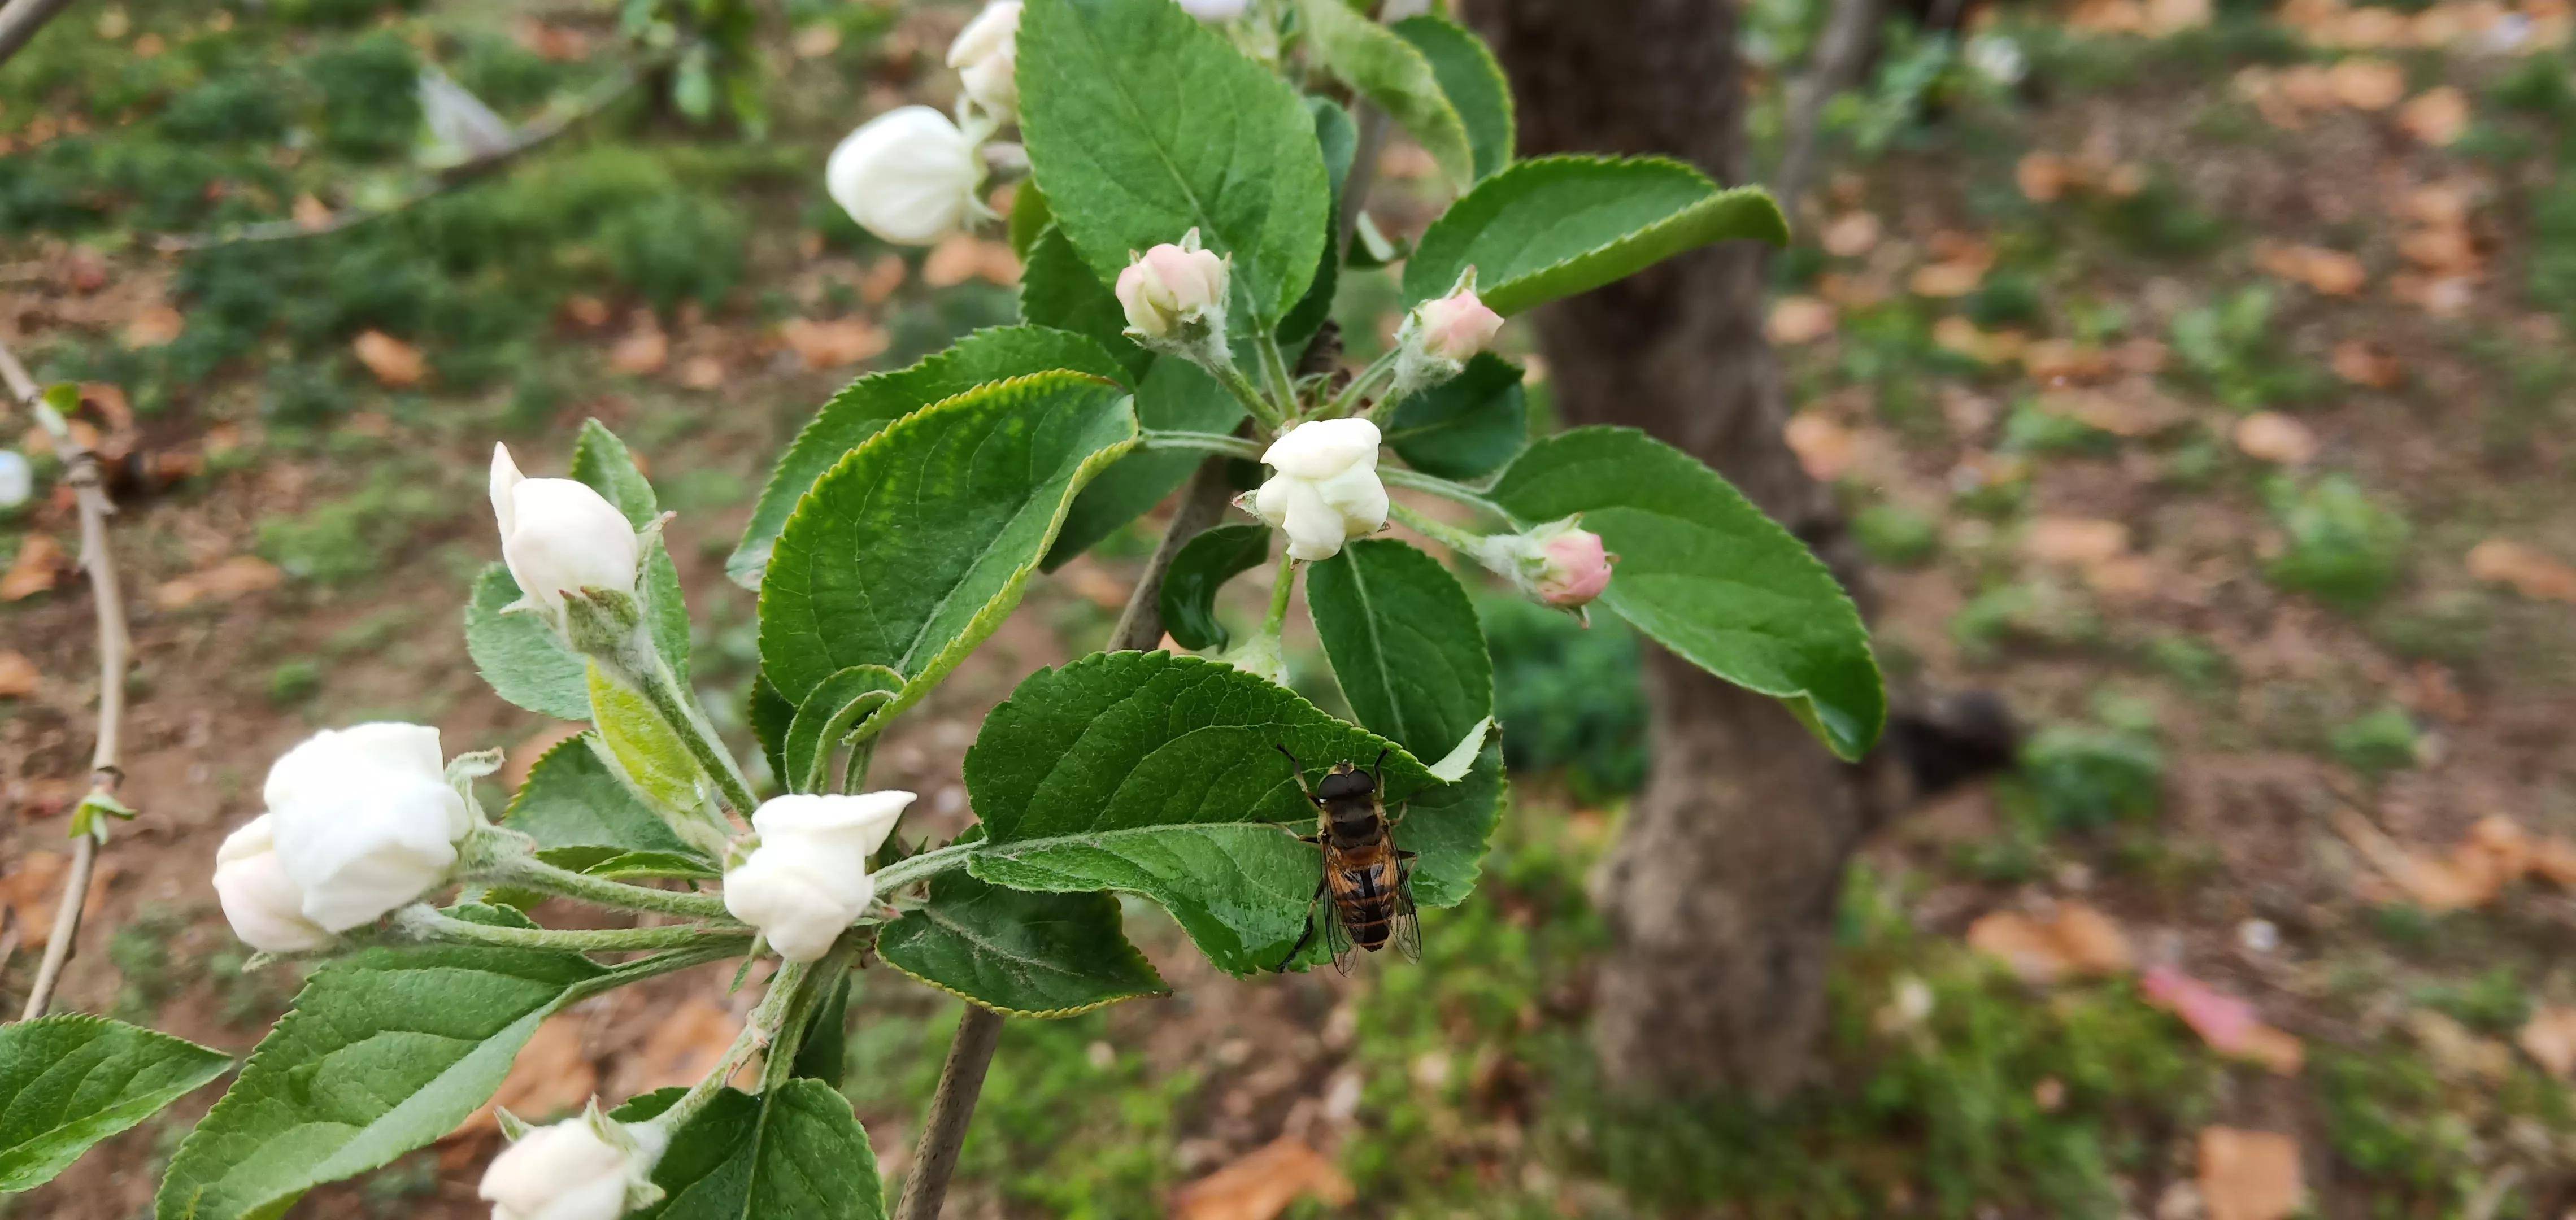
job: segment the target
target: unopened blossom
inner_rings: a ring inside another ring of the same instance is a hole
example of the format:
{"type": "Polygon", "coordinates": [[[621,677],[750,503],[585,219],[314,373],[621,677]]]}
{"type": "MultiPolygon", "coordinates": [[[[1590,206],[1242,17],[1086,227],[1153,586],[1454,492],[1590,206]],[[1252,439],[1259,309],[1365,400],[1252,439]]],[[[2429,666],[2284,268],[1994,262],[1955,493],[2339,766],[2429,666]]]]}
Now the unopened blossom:
{"type": "Polygon", "coordinates": [[[902,245],[928,245],[962,228],[977,211],[976,191],[984,174],[974,141],[947,116],[930,107],[915,105],[894,109],[859,127],[841,141],[827,160],[826,183],[828,194],[861,226],[884,241],[902,245]]]}
{"type": "Polygon", "coordinates": [[[963,90],[973,102],[998,119],[1009,119],[1017,115],[1019,96],[1015,78],[1017,29],[1023,6],[1021,0],[996,0],[974,18],[952,43],[947,56],[948,65],[959,72],[963,90]]]}
{"type": "Polygon", "coordinates": [[[808,962],[821,958],[843,931],[865,913],[876,894],[868,863],[917,795],[893,790],[847,795],[802,794],[777,797],[762,804],[752,819],[759,845],[725,873],[723,893],[727,908],[735,917],[762,930],[770,946],[788,961],[808,962]]]}
{"type": "Polygon", "coordinates": [[[1463,547],[1479,563],[1509,581],[1524,594],[1541,603],[1579,614],[1610,585],[1617,556],[1607,552],[1600,536],[1579,526],[1578,518],[1570,517],[1517,533],[1487,535],[1463,547]]]}
{"type": "Polygon", "coordinates": [[[1347,540],[1382,530],[1389,510],[1388,498],[1376,470],[1381,434],[1375,424],[1358,417],[1305,422],[1285,433],[1266,450],[1261,460],[1276,471],[1252,496],[1251,511],[1287,535],[1289,557],[1318,562],[1336,555],[1347,540]]]}
{"type": "Polygon", "coordinates": [[[1210,332],[1222,336],[1230,270],[1229,261],[1201,247],[1198,230],[1192,229],[1177,243],[1162,243],[1135,257],[1116,279],[1115,295],[1129,324],[1129,334],[1143,341],[1180,339],[1192,333],[1210,332]]]}
{"type": "Polygon", "coordinates": [[[504,445],[495,444],[488,491],[502,539],[503,560],[524,595],[550,614],[560,616],[567,596],[589,588],[631,593],[636,584],[642,549],[636,530],[623,513],[588,485],[573,479],[524,477],[504,445]]]}
{"type": "Polygon", "coordinates": [[[1423,302],[1407,314],[1396,335],[1397,360],[1392,394],[1399,399],[1450,380],[1463,371],[1466,361],[1486,350],[1504,322],[1502,317],[1486,305],[1475,291],[1475,268],[1465,269],[1449,293],[1423,302]]]}
{"type": "Polygon", "coordinates": [[[492,1161],[479,1185],[479,1196],[493,1205],[493,1220],[616,1220],[635,1206],[648,1205],[662,1194],[649,1180],[664,1137],[651,1126],[620,1124],[600,1114],[595,1103],[587,1114],[527,1132],[492,1161]]]}
{"type": "Polygon", "coordinates": [[[263,814],[235,830],[218,848],[213,883],[221,908],[238,938],[256,950],[273,953],[307,952],[330,946],[335,938],[332,932],[304,916],[302,891],[287,874],[275,851],[272,815],[263,814]]]}
{"type": "Polygon", "coordinates": [[[280,757],[271,768],[263,790],[276,860],[300,895],[302,918],[332,932],[348,930],[421,898],[443,882],[457,859],[457,846],[475,824],[460,793],[448,781],[436,728],[385,721],[320,732],[280,757]]]}
{"type": "Polygon", "coordinates": [[[1247,11],[1249,0],[1179,0],[1181,7],[1191,15],[1204,22],[1225,22],[1240,18],[1247,11]]]}

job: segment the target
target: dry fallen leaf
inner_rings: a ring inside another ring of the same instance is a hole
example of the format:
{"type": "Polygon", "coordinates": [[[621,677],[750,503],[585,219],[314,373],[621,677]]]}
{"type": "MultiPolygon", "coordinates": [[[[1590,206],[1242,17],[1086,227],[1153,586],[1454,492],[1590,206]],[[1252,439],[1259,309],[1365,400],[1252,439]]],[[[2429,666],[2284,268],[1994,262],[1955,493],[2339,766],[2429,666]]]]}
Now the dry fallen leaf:
{"type": "Polygon", "coordinates": [[[2021,550],[2025,556],[2039,563],[2069,566],[2082,566],[2102,563],[2127,553],[2130,533],[2126,524],[2110,520],[2066,517],[2041,516],[2031,521],[2022,537],[2021,550]]]}
{"type": "Polygon", "coordinates": [[[139,309],[122,334],[126,345],[137,349],[162,346],[175,340],[185,327],[184,317],[175,309],[165,304],[155,304],[139,309]]]}
{"type": "Polygon", "coordinates": [[[677,371],[676,378],[683,387],[699,390],[713,390],[724,384],[727,372],[722,361],[710,355],[697,355],[684,360],[677,371]]]}
{"type": "Polygon", "coordinates": [[[979,277],[998,285],[1006,286],[1017,283],[1020,272],[1019,260],[1006,243],[979,238],[967,233],[955,233],[941,240],[924,260],[922,267],[923,282],[930,287],[951,287],[979,277]]]}
{"type": "Polygon", "coordinates": [[[505,1079],[492,1097],[449,1134],[450,1139],[497,1127],[496,1111],[504,1109],[523,1120],[542,1122],[568,1114],[581,1107],[595,1094],[599,1082],[597,1069],[586,1054],[582,1030],[584,1018],[561,1013],[542,1022],[518,1052],[505,1079]]]}
{"type": "Polygon", "coordinates": [[[1785,440],[1808,474],[1820,482],[1832,482],[1849,469],[1856,449],[1857,437],[1852,430],[1830,417],[1814,411],[1806,411],[1793,416],[1784,429],[1785,440]]]}
{"type": "Polygon", "coordinates": [[[841,367],[868,359],[883,352],[890,344],[890,336],[884,329],[863,317],[853,316],[826,322],[793,318],[781,327],[781,338],[798,356],[807,369],[818,371],[841,367]]]}
{"type": "Polygon", "coordinates": [[[2318,440],[2307,426],[2292,418],[2277,412],[2264,411],[2250,414],[2239,421],[2233,431],[2233,438],[2240,451],[2257,460],[2286,465],[2301,465],[2313,459],[2318,450],[2318,440]]]}
{"type": "Polygon", "coordinates": [[[881,304],[890,298],[910,274],[905,260],[898,255],[888,254],[873,262],[859,278],[859,290],[862,301],[871,305],[881,304]]]}
{"type": "Polygon", "coordinates": [[[609,367],[615,372],[636,376],[644,376],[659,372],[669,360],[669,341],[667,335],[648,314],[639,319],[635,327],[613,345],[608,354],[609,367]]]}
{"type": "Polygon", "coordinates": [[[163,582],[155,589],[154,602],[163,609],[178,609],[209,599],[229,601],[250,593],[273,589],[283,582],[284,574],[276,566],[254,555],[238,555],[205,569],[163,582]]]}
{"type": "Polygon", "coordinates": [[[2371,58],[2351,58],[2337,63],[2327,71],[2334,98],[2343,105],[2370,111],[2384,110],[2394,105],[2405,95],[2405,73],[2401,66],[2390,60],[2371,58]]]}
{"type": "Polygon", "coordinates": [[[2471,113],[2470,104],[2465,94],[2458,88],[2446,85],[2432,89],[2407,102],[2399,111],[2397,119],[2399,126],[2421,142],[2438,147],[2451,144],[2467,129],[2471,113]]]}
{"type": "Polygon", "coordinates": [[[309,193],[298,194],[292,206],[291,218],[298,227],[308,232],[318,232],[328,227],[335,217],[331,208],[317,197],[309,193]]]}
{"type": "Polygon", "coordinates": [[[586,329],[595,329],[607,324],[611,317],[611,309],[607,302],[594,296],[576,294],[565,299],[562,307],[565,318],[576,326],[586,329]]]}
{"type": "Polygon", "coordinates": [[[702,997],[692,997],[672,1009],[635,1052],[620,1065],[618,1094],[633,1095],[671,1086],[695,1084],[721,1061],[740,1032],[741,1024],[724,1008],[702,997]]]}
{"type": "Polygon", "coordinates": [[[2345,252],[2314,246],[2264,246],[2256,248],[2257,265],[2269,273],[2306,286],[2324,296],[2350,296],[2367,282],[2366,270],[2357,258],[2345,252]]]}
{"type": "Polygon", "coordinates": [[[2551,1074],[2562,1079],[2576,1079],[2576,1007],[2560,1005],[2537,1006],[2517,1035],[2517,1044],[2537,1063],[2551,1074]]]}
{"type": "Polygon", "coordinates": [[[49,534],[31,534],[24,540],[8,572],[0,575],[0,602],[22,600],[55,587],[63,573],[66,556],[62,548],[49,534]]]}
{"type": "Polygon", "coordinates": [[[2249,1001],[2168,967],[2160,966],[2146,971],[2139,983],[2148,1001],[2177,1015],[2214,1050],[2226,1055],[2255,1061],[2279,1075],[2296,1075],[2302,1068],[2305,1054],[2299,1038],[2264,1024],[2249,1001]]]}
{"type": "Polygon", "coordinates": [[[1937,346],[1983,364],[2003,364],[2019,359],[2029,342],[2025,333],[2015,330],[1985,331],[1963,315],[1945,316],[1934,324],[1932,336],[1937,346]]]}
{"type": "Polygon", "coordinates": [[[2069,187],[2077,182],[2075,170],[2064,160],[2052,154],[2034,151],[2025,155],[2016,165],[2016,183],[2026,198],[2037,203],[2052,202],[2062,197],[2069,187]]]}
{"type": "Polygon", "coordinates": [[[39,674],[33,662],[22,653],[12,650],[0,650],[0,698],[17,698],[33,693],[38,684],[39,674]]]}
{"type": "Polygon", "coordinates": [[[2478,543],[2466,556],[2467,573],[2478,580],[2507,585],[2522,596],[2534,600],[2551,600],[2576,604],[2576,568],[2537,548],[2514,540],[2491,538],[2478,543]]]}
{"type": "Polygon", "coordinates": [[[2404,380],[2404,364],[2392,353],[2374,341],[2356,338],[2340,341],[2332,352],[2330,365],[2337,375],[2350,383],[2376,389],[2393,389],[2404,380]]]}
{"type": "Polygon", "coordinates": [[[41,947],[49,938],[59,897],[55,887],[69,864],[65,854],[44,850],[28,851],[22,859],[0,871],[0,904],[8,907],[13,925],[19,930],[23,943],[31,948],[41,947]]]}
{"type": "Polygon", "coordinates": [[[2025,370],[2032,379],[2045,386],[2060,386],[2097,382],[2109,378],[2115,370],[2115,363],[2110,354],[2095,346],[2070,340],[2048,339],[2031,342],[2025,347],[2021,358],[2025,370]]]}
{"type": "Polygon", "coordinates": [[[1354,1189],[1332,1162],[1294,1136],[1283,1136],[1175,1192],[1169,1214],[1172,1220],[1272,1220],[1300,1198],[1311,1196],[1329,1208],[1346,1207],[1356,1199],[1354,1189]]]}
{"type": "Polygon", "coordinates": [[[1832,332],[1837,322],[1837,312],[1831,304],[1812,296],[1789,296],[1781,299],[1773,305],[1766,323],[1766,332],[1773,345],[1794,346],[1812,341],[1832,332]]]}
{"type": "Polygon", "coordinates": [[[1909,290],[1920,297],[1953,298],[1963,296],[1977,289],[1989,266],[1984,260],[1962,260],[1933,263],[1917,269],[1908,280],[1909,290]]]}
{"type": "Polygon", "coordinates": [[[2300,1211],[2306,1204],[2298,1144],[2288,1135],[2213,1126],[2202,1129],[2197,1140],[2199,1186],[2209,1220],[2281,1220],[2300,1211]]]}
{"type": "Polygon", "coordinates": [[[418,348],[372,328],[358,335],[351,345],[355,356],[381,384],[389,388],[404,388],[419,384],[427,374],[426,362],[418,348]]]}
{"type": "Polygon", "coordinates": [[[2128,971],[2134,959],[2125,936],[2108,916],[2084,903],[2062,902],[2046,920],[2011,911],[1994,911],[1974,921],[1965,937],[1970,947],[2005,961],[2025,982],[2046,983],[2074,974],[2110,974],[2128,971]]]}
{"type": "Polygon", "coordinates": [[[1827,224],[1820,235],[1820,244],[1829,255],[1845,258],[1857,258],[1867,253],[1878,244],[1883,232],[1882,222],[1874,212],[1856,210],[1843,214],[1827,224]]]}

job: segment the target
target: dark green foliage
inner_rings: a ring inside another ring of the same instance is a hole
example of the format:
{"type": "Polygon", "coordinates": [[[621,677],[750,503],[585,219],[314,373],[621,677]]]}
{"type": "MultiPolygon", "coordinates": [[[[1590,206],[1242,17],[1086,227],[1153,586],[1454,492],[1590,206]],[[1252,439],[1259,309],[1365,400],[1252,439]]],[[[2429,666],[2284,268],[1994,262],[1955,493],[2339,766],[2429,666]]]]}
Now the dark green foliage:
{"type": "Polygon", "coordinates": [[[1633,791],[1644,780],[1646,711],[1639,678],[1640,650],[1635,632],[1613,614],[1595,613],[1588,629],[1567,614],[1515,597],[1495,595],[1478,599],[1478,613],[1495,666],[1496,718],[1502,726],[1505,756],[1512,771],[1544,772],[1562,768],[1577,792],[1589,800],[1633,791]]]}
{"type": "Polygon", "coordinates": [[[412,47],[392,31],[381,31],[317,53],[303,65],[305,77],[320,95],[320,135],[325,149],[357,159],[389,158],[406,151],[420,132],[421,116],[417,87],[419,60],[412,47]]]}
{"type": "Polygon", "coordinates": [[[2283,479],[2266,489],[2272,511],[2287,538],[2286,550],[2268,568],[2272,581],[2285,588],[2308,593],[2348,612],[2368,605],[2385,592],[2400,576],[2410,529],[2402,515],[2376,502],[2349,476],[2333,473],[2302,489],[2283,479]]]}
{"type": "Polygon", "coordinates": [[[2061,724],[2044,727],[2022,748],[2021,775],[2045,824],[2058,829],[2091,829],[2119,821],[2153,816],[2161,801],[2165,761],[2150,720],[2114,713],[2103,726],[2061,724]]]}
{"type": "Polygon", "coordinates": [[[2148,257],[2175,260],[2198,257],[2213,252],[2229,235],[2225,221],[2199,205],[2182,186],[2163,176],[2155,176],[2141,189],[2126,196],[2103,196],[2095,207],[2095,219],[2109,237],[2135,254],[2148,257]]]}
{"type": "Polygon", "coordinates": [[[1890,503],[1873,504],[1853,517],[1854,536],[1872,561],[1893,566],[1916,566],[1929,561],[1938,553],[1940,543],[1939,522],[1936,518],[1890,503]]]}
{"type": "Polygon", "coordinates": [[[2402,707],[2390,704],[2334,729],[2329,743],[2334,756],[2346,766],[2373,779],[2386,771],[2407,768],[2417,762],[2418,738],[2413,722],[2402,707]]]}
{"type": "Polygon", "coordinates": [[[658,307],[668,309],[685,299],[712,306],[719,303],[741,278],[747,225],[735,210],[714,199],[673,194],[615,214],[604,223],[598,236],[613,275],[658,307]]]}

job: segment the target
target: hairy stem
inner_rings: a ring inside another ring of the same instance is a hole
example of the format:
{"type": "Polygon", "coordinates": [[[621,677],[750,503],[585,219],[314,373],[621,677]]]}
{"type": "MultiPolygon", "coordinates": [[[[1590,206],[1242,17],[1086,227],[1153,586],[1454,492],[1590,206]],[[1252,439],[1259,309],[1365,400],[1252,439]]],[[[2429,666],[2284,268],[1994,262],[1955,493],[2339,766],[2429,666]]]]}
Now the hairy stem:
{"type": "MultiPolygon", "coordinates": [[[[58,414],[43,404],[40,386],[4,345],[0,345],[0,383],[46,427],[66,464],[65,481],[74,491],[81,533],[80,561],[92,588],[100,677],[98,721],[91,763],[91,787],[74,816],[102,816],[96,809],[121,809],[114,795],[124,776],[119,764],[130,640],[118,572],[108,542],[107,519],[116,510],[106,494],[98,454],[79,442],[58,414]]],[[[72,954],[104,831],[81,835],[75,840],[71,867],[21,1019],[31,1020],[45,1015],[72,954]]],[[[0,16],[28,19],[27,36],[52,13],[32,0],[12,0],[0,16]]],[[[0,46],[0,60],[16,48],[0,46]]]]}
{"type": "Polygon", "coordinates": [[[490,884],[519,886],[607,907],[730,921],[731,917],[720,895],[690,893],[637,886],[586,875],[549,864],[532,856],[514,856],[496,863],[478,879],[490,884]]]}
{"type": "Polygon", "coordinates": [[[666,662],[648,644],[635,682],[661,719],[670,726],[713,783],[728,806],[744,818],[749,818],[759,806],[745,775],[698,708],[694,696],[682,688],[666,662]]]}
{"type": "MultiPolygon", "coordinates": [[[[968,1002],[920,1133],[895,1220],[938,1220],[965,1135],[1005,1020],[1000,1014],[968,1002]]],[[[1204,461],[1180,501],[1160,543],[1149,560],[1107,642],[1108,651],[1150,649],[1161,639],[1164,629],[1159,607],[1161,587],[1174,557],[1187,542],[1219,519],[1229,498],[1223,460],[1204,461]]],[[[881,881],[911,865],[928,872],[947,865],[929,863],[951,848],[945,848],[898,863],[879,875],[881,881]]]]}
{"type": "Polygon", "coordinates": [[[637,951],[689,947],[723,941],[747,947],[752,932],[739,925],[698,924],[620,929],[534,929],[496,926],[454,918],[424,904],[415,904],[396,913],[395,926],[405,935],[422,941],[595,952],[637,951]]]}
{"type": "Polygon", "coordinates": [[[1390,518],[1455,551],[1473,556],[1484,537],[1440,521],[1401,503],[1394,503],[1390,505],[1390,518]]]}
{"type": "MultiPolygon", "coordinates": [[[[1391,374],[1401,353],[1400,347],[1391,347],[1356,376],[1319,416],[1326,418],[1337,418],[1353,414],[1362,400],[1380,379],[1391,374]]],[[[1374,407],[1369,415],[1373,420],[1378,413],[1374,407]]]]}
{"type": "Polygon", "coordinates": [[[1240,402],[1265,431],[1275,434],[1281,429],[1284,418],[1277,404],[1268,398],[1233,363],[1211,362],[1203,365],[1227,391],[1240,402]]]}
{"type": "Polygon", "coordinates": [[[812,968],[807,963],[783,962],[770,979],[767,991],[718,1065],[661,1114],[649,1122],[667,1134],[679,1130],[724,1088],[727,1081],[749,1061],[751,1056],[774,1042],[796,993],[812,968]]]}
{"type": "Polygon", "coordinates": [[[1273,640],[1278,639],[1282,632],[1294,589],[1299,561],[1284,552],[1275,576],[1271,598],[1262,631],[1263,635],[1273,640]]]}

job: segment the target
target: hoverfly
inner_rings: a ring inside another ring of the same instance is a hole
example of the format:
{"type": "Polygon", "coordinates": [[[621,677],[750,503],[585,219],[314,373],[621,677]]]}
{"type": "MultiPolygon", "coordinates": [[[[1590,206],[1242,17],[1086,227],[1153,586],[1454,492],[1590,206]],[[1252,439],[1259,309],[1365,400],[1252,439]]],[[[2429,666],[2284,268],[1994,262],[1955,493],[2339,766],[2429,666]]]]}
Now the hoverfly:
{"type": "Polygon", "coordinates": [[[1275,969],[1285,970],[1316,937],[1320,928],[1337,970],[1347,975],[1356,949],[1374,953],[1391,942],[1407,961],[1419,961],[1420,935],[1410,881],[1417,853],[1397,849],[1391,832],[1402,816],[1390,820],[1381,801],[1382,753],[1375,774],[1346,762],[1338,764],[1312,789],[1307,789],[1302,766],[1284,746],[1279,749],[1288,756],[1300,788],[1319,811],[1319,831],[1299,839],[1319,846],[1323,868],[1303,935],[1275,969]]]}

